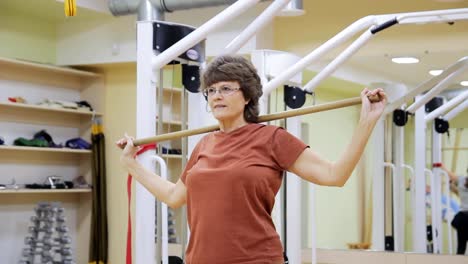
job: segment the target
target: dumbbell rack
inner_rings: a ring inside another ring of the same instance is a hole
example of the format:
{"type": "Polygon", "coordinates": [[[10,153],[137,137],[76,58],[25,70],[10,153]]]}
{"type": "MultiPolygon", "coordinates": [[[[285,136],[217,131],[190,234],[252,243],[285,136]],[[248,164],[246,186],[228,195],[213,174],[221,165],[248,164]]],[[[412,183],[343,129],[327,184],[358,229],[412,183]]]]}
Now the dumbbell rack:
{"type": "Polygon", "coordinates": [[[72,241],[69,232],[64,214],[64,208],[58,203],[40,202],[34,210],[35,211],[35,215],[31,217],[32,224],[29,228],[29,234],[25,239],[26,246],[23,250],[20,264],[34,264],[38,263],[45,264],[75,264],[72,255],[71,243],[72,241]]]}

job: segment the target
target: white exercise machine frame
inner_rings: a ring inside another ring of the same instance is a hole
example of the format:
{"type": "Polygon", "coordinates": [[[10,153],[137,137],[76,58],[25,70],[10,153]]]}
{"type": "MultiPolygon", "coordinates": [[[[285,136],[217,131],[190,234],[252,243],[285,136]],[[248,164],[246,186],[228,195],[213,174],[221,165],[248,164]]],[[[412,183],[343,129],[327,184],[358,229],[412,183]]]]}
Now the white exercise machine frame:
{"type": "MultiPolygon", "coordinates": [[[[150,5],[145,13],[149,19],[137,22],[137,122],[136,137],[140,138],[155,135],[157,110],[156,92],[154,88],[160,86],[162,77],[161,71],[164,66],[184,52],[204,39],[210,33],[229,22],[255,5],[261,0],[239,0],[224,10],[162,53],[157,54],[152,50],[153,35],[152,24],[158,19],[163,20],[163,14],[159,13],[153,16],[150,5]]],[[[155,198],[141,185],[137,183],[135,187],[135,228],[134,257],[136,263],[156,263],[156,250],[154,242],[155,214],[155,198]]],[[[244,30],[238,38],[233,40],[226,50],[235,52],[239,42],[248,40],[255,31],[266,25],[269,20],[273,19],[273,15],[287,4],[290,0],[277,0],[264,11],[267,15],[261,15],[254,20],[248,30],[244,30]]],[[[152,163],[151,152],[141,154],[139,158],[142,165],[153,172],[156,166],[152,163]]]]}
{"type": "MultiPolygon", "coordinates": [[[[139,22],[137,28],[137,138],[147,137],[155,134],[155,112],[156,106],[154,90],[150,88],[159,85],[157,76],[162,68],[172,60],[205,38],[209,33],[223,25],[259,2],[255,0],[240,0],[229,7],[169,48],[156,56],[150,46],[152,40],[147,38],[153,34],[149,30],[147,23],[139,22]]],[[[373,35],[383,29],[395,24],[429,23],[436,22],[449,22],[468,19],[468,9],[457,9],[373,16],[369,16],[359,20],[311,53],[288,70],[265,85],[265,94],[267,95],[274,89],[311,64],[316,58],[343,43],[359,31],[372,27],[369,32],[373,35]]],[[[147,191],[140,186],[136,186],[137,217],[137,235],[145,234],[138,227],[143,228],[152,227],[145,224],[152,220],[154,225],[154,215],[143,221],[138,219],[145,219],[148,211],[143,212],[146,208],[143,204],[151,204],[147,191]]],[[[330,64],[324,69],[325,73],[320,74],[320,78],[326,78],[339,64],[344,62],[351,54],[355,52],[372,37],[366,32],[362,36],[330,64]]],[[[154,244],[152,233],[147,231],[146,239],[136,239],[137,249],[135,256],[138,264],[140,259],[148,264],[149,258],[145,258],[145,244],[154,244]]],[[[151,163],[143,157],[143,166],[151,168],[151,163]]],[[[318,81],[316,76],[314,83],[307,86],[311,90],[318,81]]]]}

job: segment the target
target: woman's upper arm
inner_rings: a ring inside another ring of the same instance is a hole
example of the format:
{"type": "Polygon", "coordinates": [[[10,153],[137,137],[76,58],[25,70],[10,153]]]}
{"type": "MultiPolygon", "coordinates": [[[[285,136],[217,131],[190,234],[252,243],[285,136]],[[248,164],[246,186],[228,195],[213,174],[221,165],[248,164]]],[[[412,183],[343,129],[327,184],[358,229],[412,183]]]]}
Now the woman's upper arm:
{"type": "Polygon", "coordinates": [[[186,203],[187,190],[185,185],[181,179],[179,179],[174,186],[174,188],[171,197],[171,201],[170,203],[172,208],[178,208],[182,206],[186,203]]]}
{"type": "Polygon", "coordinates": [[[311,182],[315,184],[331,186],[335,185],[332,170],[332,163],[322,158],[316,153],[309,148],[306,148],[299,156],[296,160],[288,170],[289,171],[297,175],[307,181],[311,182]]]}

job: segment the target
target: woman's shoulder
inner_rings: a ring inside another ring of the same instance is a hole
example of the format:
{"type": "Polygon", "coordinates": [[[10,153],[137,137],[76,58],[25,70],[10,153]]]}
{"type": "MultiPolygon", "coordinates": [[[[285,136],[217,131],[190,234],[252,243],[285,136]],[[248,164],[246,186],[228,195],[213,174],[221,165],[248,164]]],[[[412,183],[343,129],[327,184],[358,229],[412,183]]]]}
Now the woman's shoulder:
{"type": "Polygon", "coordinates": [[[284,130],[285,129],[279,126],[274,125],[264,124],[263,124],[254,123],[250,125],[255,129],[257,129],[267,131],[271,131],[273,132],[279,129],[280,129],[284,130]]]}

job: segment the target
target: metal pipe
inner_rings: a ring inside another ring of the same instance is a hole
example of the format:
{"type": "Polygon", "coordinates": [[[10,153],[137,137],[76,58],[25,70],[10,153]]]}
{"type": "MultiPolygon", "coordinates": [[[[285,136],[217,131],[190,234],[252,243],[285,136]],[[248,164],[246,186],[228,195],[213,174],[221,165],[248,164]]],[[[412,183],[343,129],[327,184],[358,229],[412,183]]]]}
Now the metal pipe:
{"type": "Polygon", "coordinates": [[[454,72],[464,68],[468,66],[468,57],[463,57],[455,63],[451,65],[447,68],[439,75],[433,77],[420,85],[414,89],[411,90],[406,94],[398,99],[387,105],[385,110],[385,114],[392,112],[399,107],[416,96],[430,89],[445,79],[454,72]]]}
{"type": "Polygon", "coordinates": [[[439,10],[420,12],[416,12],[401,14],[397,17],[399,24],[412,24],[416,23],[420,24],[424,23],[445,22],[452,22],[458,20],[468,20],[468,8],[461,8],[459,9],[453,9],[439,10]]]}
{"type": "Polygon", "coordinates": [[[284,9],[280,11],[279,16],[299,16],[304,14],[305,12],[305,10],[303,8],[303,1],[301,0],[291,0],[288,4],[284,9]]]}
{"type": "MultiPolygon", "coordinates": [[[[398,236],[400,235],[397,231],[399,222],[397,218],[398,203],[396,201],[399,194],[398,193],[398,183],[397,185],[398,179],[397,181],[395,170],[396,172],[396,167],[393,163],[389,162],[384,162],[383,165],[384,167],[388,167],[392,170],[390,172],[392,185],[391,192],[392,197],[387,201],[391,201],[391,207],[386,210],[388,212],[392,212],[391,216],[386,215],[385,219],[388,220],[392,219],[392,224],[391,226],[393,230],[394,245],[394,249],[397,253],[397,250],[395,250],[400,248],[398,236]]],[[[385,234],[388,235],[392,235],[392,232],[385,234]]],[[[387,186],[386,190],[391,188],[387,186]]],[[[385,226],[387,227],[387,223],[385,226]]]]}
{"type": "Polygon", "coordinates": [[[369,30],[367,30],[337,57],[331,62],[321,71],[310,81],[302,89],[308,92],[313,92],[316,87],[325,79],[333,73],[336,69],[353,55],[363,46],[375,35],[369,30]]]}
{"type": "Polygon", "coordinates": [[[214,30],[222,26],[241,14],[259,2],[259,0],[240,0],[235,3],[227,8],[211,19],[185,37],[157,56],[153,58],[152,67],[153,71],[158,70],[175,58],[187,50],[195,44],[203,40],[210,33],[214,30]]]}
{"type": "Polygon", "coordinates": [[[151,21],[160,20],[160,21],[164,20],[164,12],[157,8],[156,7],[150,0],[141,0],[141,1],[138,7],[137,14],[137,20],[140,21],[151,21]]]}
{"type": "MultiPolygon", "coordinates": [[[[161,255],[162,259],[160,263],[165,264],[169,264],[168,243],[168,208],[167,204],[163,203],[161,205],[161,214],[158,214],[158,227],[161,222],[161,229],[157,229],[158,234],[162,234],[157,236],[162,239],[157,241],[162,249],[162,253],[161,255]]],[[[159,164],[160,168],[160,175],[163,180],[168,180],[168,171],[166,163],[163,158],[157,155],[153,156],[153,160],[159,164]]]]}
{"type": "Polygon", "coordinates": [[[160,9],[166,12],[172,12],[178,10],[184,10],[196,8],[213,7],[213,6],[228,5],[232,4],[238,0],[189,0],[191,1],[183,0],[152,0],[158,7],[160,9]]]}
{"type": "Polygon", "coordinates": [[[290,0],[276,0],[262,12],[254,21],[250,23],[248,27],[246,28],[235,38],[225,47],[223,53],[228,54],[236,53],[255,33],[272,21],[274,17],[290,0]]]}
{"type": "MultiPolygon", "coordinates": [[[[189,0],[191,1],[183,0],[108,0],[108,7],[111,13],[115,16],[120,16],[132,14],[137,13],[142,1],[147,1],[159,11],[162,12],[171,12],[179,10],[184,10],[196,8],[212,7],[215,6],[228,5],[232,4],[238,0],[189,0]]],[[[263,1],[272,1],[270,0],[260,0],[263,1]]]]}
{"type": "Polygon", "coordinates": [[[266,84],[263,89],[265,96],[268,95],[275,89],[311,64],[323,54],[340,45],[349,39],[358,32],[365,29],[374,24],[375,16],[368,16],[358,20],[327,41],[298,62],[266,84]]]}
{"type": "Polygon", "coordinates": [[[434,173],[429,169],[426,168],[424,171],[425,173],[425,178],[428,174],[431,182],[430,187],[430,193],[431,215],[431,225],[433,249],[433,253],[438,253],[439,248],[438,230],[439,230],[436,223],[437,221],[437,208],[438,208],[437,204],[436,189],[437,185],[435,181],[434,173]]]}
{"type": "MultiPolygon", "coordinates": [[[[413,211],[412,234],[413,232],[412,241],[413,251],[419,253],[427,253],[426,212],[426,207],[425,203],[426,199],[426,192],[425,194],[426,182],[425,177],[423,177],[426,166],[426,122],[424,121],[425,109],[421,108],[416,110],[413,120],[414,124],[414,153],[418,153],[414,157],[414,170],[416,177],[414,177],[414,199],[412,200],[413,206],[413,211]]],[[[421,96],[416,96],[416,101],[420,100],[421,96]]]]}
{"type": "Polygon", "coordinates": [[[420,100],[414,103],[407,108],[406,111],[410,113],[414,113],[417,109],[423,106],[449,86],[452,82],[452,80],[465,71],[461,68],[452,73],[444,79],[441,81],[430,90],[422,96],[420,100]]]}
{"type": "Polygon", "coordinates": [[[460,113],[465,110],[468,106],[468,100],[465,100],[465,101],[454,108],[444,116],[444,120],[449,121],[455,117],[460,113]]]}
{"type": "Polygon", "coordinates": [[[468,98],[468,90],[460,94],[451,100],[433,111],[425,116],[425,122],[429,122],[438,117],[442,115],[464,101],[468,98]]]}
{"type": "Polygon", "coordinates": [[[445,207],[445,217],[447,221],[447,226],[448,246],[449,254],[453,254],[452,232],[452,228],[450,224],[448,223],[450,223],[452,219],[449,219],[449,212],[451,209],[450,202],[451,198],[450,183],[450,178],[447,172],[440,170],[439,172],[444,175],[445,183],[446,200],[445,207]]]}
{"type": "Polygon", "coordinates": [[[136,12],[137,12],[138,8],[140,5],[141,0],[109,0],[108,3],[108,7],[111,13],[115,16],[120,16],[132,14],[136,12]]]}

